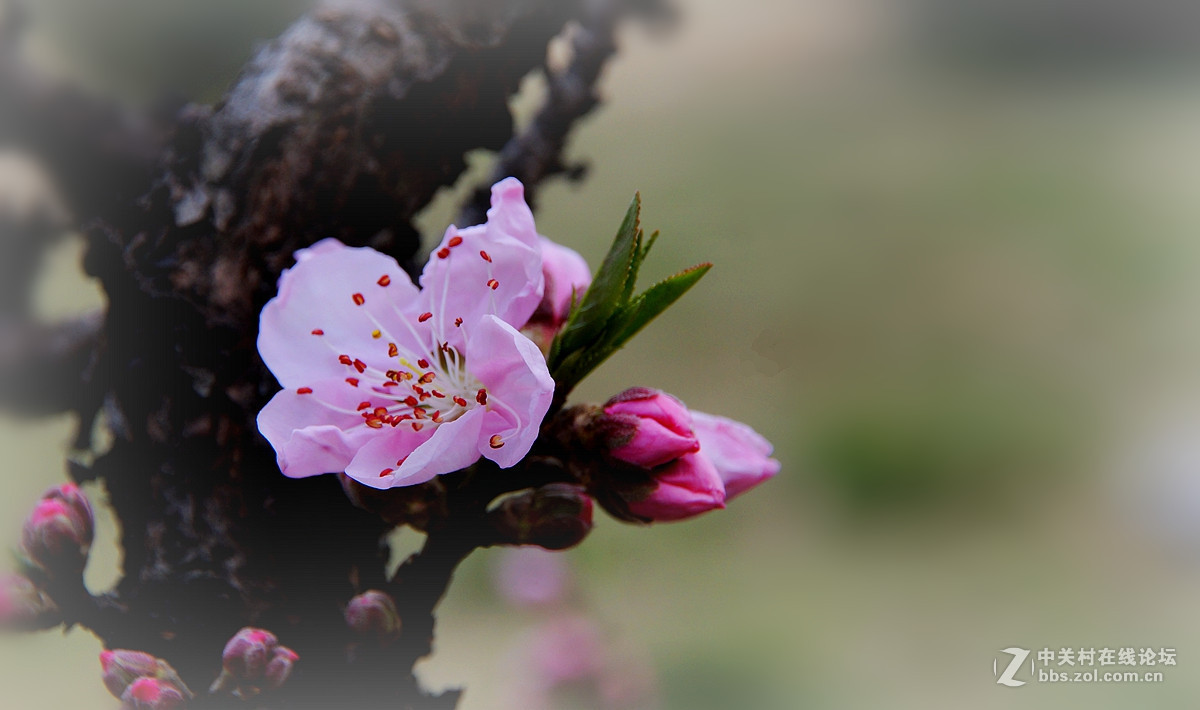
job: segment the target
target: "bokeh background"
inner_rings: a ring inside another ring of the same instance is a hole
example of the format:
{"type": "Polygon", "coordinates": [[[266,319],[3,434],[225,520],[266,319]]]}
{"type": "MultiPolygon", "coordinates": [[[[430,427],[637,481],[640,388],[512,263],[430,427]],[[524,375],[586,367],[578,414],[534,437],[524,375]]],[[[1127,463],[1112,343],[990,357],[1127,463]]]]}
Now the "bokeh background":
{"type": "MultiPolygon", "coordinates": [[[[681,22],[669,33],[629,25],[601,86],[607,104],[578,128],[568,152],[593,168],[583,185],[550,184],[540,193],[539,230],[598,263],[634,190],[643,192],[645,225],[664,232],[644,272],[647,281],[701,260],[717,265],[699,286],[584,384],[575,399],[599,401],[632,384],[668,389],[694,408],[745,420],[775,443],[782,475],[721,511],[681,524],[634,528],[603,518],[586,544],[563,555],[573,577],[570,609],[586,615],[651,700],[636,706],[683,709],[1195,707],[1200,697],[1200,388],[1200,5],[1166,0],[679,0],[681,22]],[[996,685],[992,663],[1009,647],[1175,647],[1178,662],[1159,684],[996,685]]],[[[30,4],[30,50],[45,70],[137,102],[168,92],[213,101],[260,41],[275,35],[306,7],[294,1],[40,0],[30,4]]],[[[431,686],[467,685],[462,710],[517,708],[537,664],[520,662],[536,630],[556,612],[511,606],[497,590],[498,550],[468,559],[441,608],[435,656],[421,668],[431,686]]],[[[17,708],[116,707],[99,682],[98,640],[78,630],[0,640],[0,706],[17,708]]],[[[71,420],[0,419],[4,482],[0,505],[0,546],[15,546],[21,520],[42,489],[61,480],[71,420]]],[[[78,271],[79,245],[70,239],[49,258],[36,302],[47,319],[84,309],[101,298],[78,271]]],[[[16,150],[0,150],[0,209],[22,209],[52,196],[16,150]]],[[[102,590],[116,575],[113,523],[105,518],[87,582],[102,590]]],[[[441,234],[461,191],[446,191],[421,219],[428,238],[441,234]]],[[[534,76],[513,103],[517,116],[528,116],[542,85],[534,76]]],[[[461,189],[486,174],[491,156],[480,153],[461,189]]],[[[401,533],[396,555],[420,543],[401,533]]]]}

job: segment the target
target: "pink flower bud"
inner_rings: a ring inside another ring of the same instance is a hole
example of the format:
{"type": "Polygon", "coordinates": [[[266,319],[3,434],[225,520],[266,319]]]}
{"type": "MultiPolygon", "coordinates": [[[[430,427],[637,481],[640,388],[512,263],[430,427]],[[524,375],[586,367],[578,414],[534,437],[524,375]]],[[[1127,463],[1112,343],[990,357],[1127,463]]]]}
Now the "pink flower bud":
{"type": "Polygon", "coordinates": [[[264,672],[264,678],[269,688],[276,689],[282,686],[289,677],[293,667],[300,657],[292,650],[283,646],[276,646],[271,659],[268,663],[264,672]]]}
{"type": "Polygon", "coordinates": [[[357,633],[375,635],[382,639],[392,638],[400,634],[402,623],[393,599],[385,593],[377,590],[369,590],[352,598],[348,604],[344,614],[347,625],[357,633]]]}
{"type": "Polygon", "coordinates": [[[608,401],[597,424],[613,458],[645,468],[656,467],[698,450],[700,445],[693,432],[691,415],[681,401],[666,393],[648,388],[637,387],[626,390],[608,401]]]}
{"type": "Polygon", "coordinates": [[[489,516],[503,544],[533,544],[552,550],[566,549],[580,543],[593,527],[593,503],[582,487],[563,483],[553,483],[506,498],[489,516]]]}
{"type": "Polygon", "coordinates": [[[85,544],[90,545],[93,540],[94,530],[94,514],[90,503],[78,485],[71,483],[65,483],[47,490],[42,496],[42,500],[60,500],[73,512],[79,525],[80,532],[85,544]]]}
{"type": "Polygon", "coordinates": [[[236,633],[225,646],[222,656],[223,669],[238,680],[253,680],[261,678],[278,642],[276,636],[270,632],[262,629],[247,627],[236,633]]]}
{"type": "Polygon", "coordinates": [[[693,427],[701,446],[700,452],[712,462],[724,483],[727,501],[735,497],[777,474],[780,469],[780,461],[770,458],[773,448],[767,440],[745,424],[722,417],[693,411],[693,427]]]}
{"type": "Polygon", "coordinates": [[[84,519],[63,500],[54,498],[40,500],[25,522],[22,532],[21,547],[31,561],[48,568],[64,563],[81,567],[92,539],[92,526],[90,518],[84,519]]]}
{"type": "Polygon", "coordinates": [[[545,237],[539,237],[542,259],[542,267],[545,285],[543,298],[530,321],[543,320],[557,329],[566,320],[573,299],[577,300],[582,297],[591,282],[591,271],[582,256],[572,249],[558,244],[545,237]]]}
{"type": "Polygon", "coordinates": [[[668,521],[684,519],[715,509],[723,508],[726,496],[723,482],[714,465],[702,452],[694,454],[686,454],[655,472],[656,488],[644,499],[628,501],[629,510],[635,515],[655,521],[668,521]]]}
{"type": "Polygon", "coordinates": [[[181,708],[184,704],[184,696],[182,692],[169,682],[152,677],[140,677],[133,681],[125,690],[121,696],[123,710],[170,710],[176,708],[181,708]]]}

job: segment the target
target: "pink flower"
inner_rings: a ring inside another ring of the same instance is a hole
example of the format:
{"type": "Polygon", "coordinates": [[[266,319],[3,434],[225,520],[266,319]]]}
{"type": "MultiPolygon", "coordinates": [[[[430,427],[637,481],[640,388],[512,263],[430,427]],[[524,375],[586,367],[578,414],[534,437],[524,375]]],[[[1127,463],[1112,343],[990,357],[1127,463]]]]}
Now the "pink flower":
{"type": "Polygon", "coordinates": [[[656,521],[670,521],[686,519],[711,510],[725,507],[726,494],[723,482],[712,462],[702,452],[689,453],[662,467],[655,475],[657,486],[649,496],[643,499],[629,502],[629,510],[639,516],[656,521]]]}
{"type": "Polygon", "coordinates": [[[152,677],[141,677],[132,682],[121,696],[123,709],[130,710],[169,710],[182,707],[185,701],[183,694],[178,689],[168,682],[152,677]]]}
{"type": "Polygon", "coordinates": [[[770,457],[773,447],[767,440],[747,425],[727,418],[700,412],[692,412],[693,429],[700,443],[700,450],[713,464],[724,483],[726,499],[730,500],[777,474],[781,466],[779,461],[770,457]]]}
{"type": "Polygon", "coordinates": [[[258,348],[264,361],[284,387],[259,414],[258,427],[275,449],[281,472],[293,478],[340,471],[368,486],[382,488],[415,484],[471,465],[482,456],[507,469],[522,459],[532,445],[553,396],[554,385],[539,347],[517,331],[532,315],[544,296],[541,245],[519,181],[510,178],[494,185],[487,224],[458,229],[451,226],[423,270],[418,291],[393,259],[368,248],[350,248],[330,239],[296,253],[297,264],[281,276],[278,294],[262,311],[258,348]]]}
{"type": "Polygon", "coordinates": [[[650,468],[671,462],[686,454],[696,452],[701,447],[692,430],[692,418],[684,404],[672,396],[660,391],[641,387],[629,388],[605,403],[602,427],[608,432],[609,455],[622,461],[646,468],[650,468]]]}

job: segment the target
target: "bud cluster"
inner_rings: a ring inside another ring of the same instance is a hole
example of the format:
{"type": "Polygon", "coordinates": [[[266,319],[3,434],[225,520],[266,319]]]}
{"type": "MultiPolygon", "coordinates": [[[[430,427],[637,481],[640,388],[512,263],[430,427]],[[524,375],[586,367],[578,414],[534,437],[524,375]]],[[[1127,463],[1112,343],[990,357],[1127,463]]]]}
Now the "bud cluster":
{"type": "Polygon", "coordinates": [[[144,652],[118,649],[104,651],[100,655],[104,684],[113,696],[121,699],[123,710],[171,710],[182,707],[193,695],[172,667],[165,661],[144,652]]]}
{"type": "Polygon", "coordinates": [[[52,488],[44,493],[22,526],[21,550],[25,558],[32,564],[49,572],[66,571],[77,572],[82,570],[94,536],[94,516],[90,503],[77,485],[70,483],[52,488]]]}
{"type": "Polygon", "coordinates": [[[269,631],[251,627],[245,627],[239,631],[227,642],[222,655],[222,673],[210,688],[210,692],[228,690],[240,697],[250,697],[264,690],[277,689],[286,681],[299,657],[293,650],[279,644],[276,636],[269,631]]]}

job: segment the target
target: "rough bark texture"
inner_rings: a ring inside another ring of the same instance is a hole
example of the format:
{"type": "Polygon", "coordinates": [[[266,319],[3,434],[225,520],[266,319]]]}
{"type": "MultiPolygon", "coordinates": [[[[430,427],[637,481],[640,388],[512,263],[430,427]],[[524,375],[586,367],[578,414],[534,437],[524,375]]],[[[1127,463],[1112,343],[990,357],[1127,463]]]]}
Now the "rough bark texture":
{"type": "MultiPolygon", "coordinates": [[[[232,699],[206,697],[203,692],[219,672],[222,646],[243,625],[267,627],[302,658],[282,690],[254,699],[255,707],[453,708],[458,693],[427,696],[411,677],[411,665],[431,650],[434,608],[458,562],[477,546],[491,543],[484,512],[495,491],[472,488],[469,472],[423,492],[436,502],[421,523],[429,532],[426,549],[385,580],[387,517],[351,504],[334,475],[298,480],[282,478],[254,423],[256,413],[278,387],[256,352],[257,316],[296,249],[328,236],[389,252],[411,271],[420,240],[412,220],[442,186],[452,185],[465,168],[464,152],[479,148],[501,151],[496,176],[516,174],[532,192],[539,180],[565,170],[561,154],[570,127],[597,104],[593,84],[614,48],[612,33],[619,16],[658,4],[552,0],[456,1],[355,0],[324,3],[258,52],[217,106],[188,105],[166,116],[132,116],[76,89],[44,83],[18,60],[12,16],[0,38],[0,140],[35,155],[54,177],[87,244],[85,270],[101,282],[108,301],[106,312],[53,326],[31,323],[23,305],[28,279],[6,297],[0,365],[0,404],[21,413],[79,412],[85,446],[97,411],[116,441],[88,467],[71,466],[74,477],[103,479],[123,532],[123,578],[110,594],[92,598],[75,579],[48,582],[66,620],[92,628],[109,648],[137,649],[167,659],[200,696],[190,707],[225,707],[232,699]],[[573,60],[550,75],[547,101],[530,127],[516,137],[506,102],[524,75],[544,65],[547,43],[572,21],[573,60]],[[352,595],[373,588],[392,591],[405,623],[399,642],[376,647],[350,637],[341,610],[352,595]],[[55,382],[51,388],[30,389],[30,382],[55,382]]],[[[29,274],[52,229],[9,227],[0,243],[0,264],[25,264],[15,272],[29,274]]],[[[482,218],[478,199],[463,211],[472,224],[482,218]]]]}

